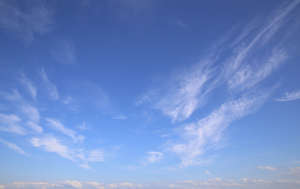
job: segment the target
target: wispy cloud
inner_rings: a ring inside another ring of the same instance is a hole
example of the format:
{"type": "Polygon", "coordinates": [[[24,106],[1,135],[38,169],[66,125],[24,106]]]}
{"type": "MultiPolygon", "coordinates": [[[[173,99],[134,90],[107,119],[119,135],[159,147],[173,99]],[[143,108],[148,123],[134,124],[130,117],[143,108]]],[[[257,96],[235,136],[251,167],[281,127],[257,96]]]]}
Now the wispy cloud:
{"type": "Polygon", "coordinates": [[[289,101],[299,100],[300,98],[300,90],[296,91],[290,92],[287,92],[281,97],[277,99],[275,100],[277,101],[282,101],[280,102],[289,101]]]}
{"type": "Polygon", "coordinates": [[[66,127],[59,121],[55,119],[49,118],[47,118],[45,119],[50,127],[56,130],[69,137],[73,139],[74,142],[82,142],[84,140],[84,136],[77,134],[76,131],[73,130],[66,127]]]}
{"type": "Polygon", "coordinates": [[[181,163],[182,166],[188,166],[201,163],[199,156],[204,154],[207,150],[217,144],[221,140],[224,131],[232,122],[241,118],[255,110],[264,100],[267,97],[262,95],[263,96],[249,97],[243,97],[239,99],[227,102],[221,105],[218,109],[214,111],[206,117],[203,118],[196,122],[185,125],[180,133],[181,136],[185,142],[181,142],[170,147],[170,150],[174,152],[180,156],[182,162],[181,163]]]}
{"type": "Polygon", "coordinates": [[[19,125],[21,120],[17,115],[11,114],[4,114],[0,113],[0,122],[1,126],[0,127],[0,131],[3,131],[17,134],[21,135],[25,135],[26,133],[25,129],[19,125]]]}
{"type": "Polygon", "coordinates": [[[7,141],[3,139],[0,138],[0,143],[1,143],[7,147],[15,151],[20,154],[25,155],[27,155],[22,148],[21,148],[15,144],[7,141]]]}
{"type": "Polygon", "coordinates": [[[121,114],[121,115],[114,116],[112,119],[119,120],[124,120],[128,119],[128,117],[124,115],[121,114]]]}
{"type": "Polygon", "coordinates": [[[42,79],[42,81],[43,81],[47,91],[48,91],[49,95],[52,98],[50,99],[57,100],[59,99],[59,94],[56,86],[49,80],[47,75],[44,69],[41,69],[40,74],[40,75],[42,79]]]}
{"type": "Polygon", "coordinates": [[[33,99],[35,99],[37,95],[37,91],[36,87],[35,87],[30,79],[28,79],[24,73],[22,73],[20,79],[21,84],[22,84],[29,93],[33,99]]]}
{"type": "Polygon", "coordinates": [[[218,105],[210,98],[213,91],[223,91],[223,103],[207,116],[196,121],[192,121],[188,124],[182,126],[179,133],[180,139],[171,146],[170,150],[180,156],[182,166],[187,166],[200,163],[202,154],[215,147],[222,138],[224,130],[233,122],[242,118],[250,113],[254,112],[258,108],[267,100],[277,83],[267,83],[268,79],[281,65],[285,63],[289,56],[288,51],[276,37],[279,32],[283,35],[292,12],[299,5],[300,1],[292,1],[272,13],[272,15],[264,21],[261,19],[257,19],[241,31],[237,29],[226,35],[208,51],[208,55],[201,59],[201,61],[185,71],[180,71],[175,77],[171,78],[165,87],[161,87],[155,88],[138,100],[138,105],[148,102],[152,108],[160,110],[165,115],[171,118],[172,122],[184,121],[190,118],[194,112],[208,104],[214,106],[218,105]]]}
{"type": "Polygon", "coordinates": [[[258,166],[257,168],[261,170],[272,171],[276,171],[277,169],[277,168],[270,166],[258,166]]]}
{"type": "Polygon", "coordinates": [[[108,188],[115,189],[125,189],[123,188],[130,189],[134,189],[143,188],[143,186],[144,185],[130,182],[110,183],[106,184],[100,182],[94,181],[87,181],[87,182],[75,180],[66,180],[64,181],[51,183],[49,182],[13,182],[9,184],[3,185],[3,188],[15,189],[19,188],[26,189],[36,189],[40,188],[51,189],[62,189],[66,188],[83,189],[110,189],[108,188]]]}
{"type": "Polygon", "coordinates": [[[163,158],[163,154],[164,153],[160,152],[150,151],[152,152],[147,152],[147,162],[150,163],[155,163],[161,161],[163,158]]]}
{"type": "Polygon", "coordinates": [[[59,63],[64,64],[72,64],[76,63],[76,56],[75,47],[73,43],[71,41],[63,40],[62,42],[61,40],[51,52],[51,54],[55,60],[59,63]]]}
{"type": "Polygon", "coordinates": [[[21,101],[22,99],[22,97],[17,89],[14,89],[10,92],[0,92],[0,96],[4,98],[6,100],[14,102],[21,101]]]}
{"type": "Polygon", "coordinates": [[[55,137],[51,136],[44,136],[40,137],[34,137],[30,140],[31,144],[35,147],[43,148],[45,151],[55,153],[62,157],[70,160],[79,164],[80,167],[85,168],[90,168],[89,163],[96,162],[103,162],[104,160],[104,153],[103,151],[99,149],[95,149],[90,151],[87,151],[83,149],[79,149],[65,145],[60,140],[55,137]]]}
{"type": "Polygon", "coordinates": [[[43,132],[43,128],[39,125],[40,119],[40,115],[39,110],[35,107],[29,104],[24,104],[19,106],[22,108],[20,108],[23,113],[27,118],[28,122],[27,120],[26,125],[32,129],[34,131],[38,133],[42,133],[43,132]]]}
{"type": "Polygon", "coordinates": [[[27,42],[31,42],[35,37],[47,33],[51,30],[53,22],[53,18],[52,13],[48,7],[43,2],[37,1],[31,4],[30,8],[26,8],[22,7],[15,1],[4,0],[0,2],[0,27],[5,29],[9,32],[15,32],[16,35],[21,38],[27,42]]]}
{"type": "Polygon", "coordinates": [[[25,104],[21,106],[21,109],[23,113],[27,116],[30,121],[39,122],[40,118],[40,114],[37,108],[31,105],[27,104],[25,106],[25,104]]]}
{"type": "Polygon", "coordinates": [[[74,159],[72,156],[70,151],[67,146],[64,145],[60,143],[60,141],[53,137],[46,137],[40,138],[34,137],[36,138],[32,138],[30,142],[35,147],[41,147],[45,149],[46,151],[51,152],[57,153],[59,155],[67,159],[73,160],[74,159]]]}

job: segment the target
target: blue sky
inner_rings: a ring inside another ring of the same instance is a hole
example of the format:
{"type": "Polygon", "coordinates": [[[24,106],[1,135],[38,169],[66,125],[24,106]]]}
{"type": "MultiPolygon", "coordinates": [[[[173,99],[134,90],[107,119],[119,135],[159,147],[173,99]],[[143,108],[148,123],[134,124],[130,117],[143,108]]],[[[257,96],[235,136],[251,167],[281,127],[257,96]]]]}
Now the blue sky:
{"type": "Polygon", "coordinates": [[[240,189],[292,189],[300,187],[300,126],[300,79],[299,75],[300,45],[300,0],[277,1],[265,0],[259,2],[231,0],[227,1],[116,0],[38,1],[0,0],[0,189],[31,188],[60,189],[67,188],[106,189],[110,188],[123,189],[133,188],[158,189],[172,188],[179,189],[221,189],[225,188],[240,189]]]}

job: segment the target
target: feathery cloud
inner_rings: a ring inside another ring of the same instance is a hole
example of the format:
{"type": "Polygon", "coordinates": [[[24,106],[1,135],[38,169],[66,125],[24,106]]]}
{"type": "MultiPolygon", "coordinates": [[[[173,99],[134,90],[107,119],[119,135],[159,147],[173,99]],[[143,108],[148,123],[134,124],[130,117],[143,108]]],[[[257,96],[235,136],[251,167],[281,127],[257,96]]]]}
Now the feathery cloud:
{"type": "Polygon", "coordinates": [[[11,114],[4,114],[0,113],[0,131],[2,131],[14,133],[20,135],[25,135],[26,133],[25,129],[19,125],[21,120],[17,115],[11,114]]]}
{"type": "Polygon", "coordinates": [[[48,33],[51,29],[53,22],[52,12],[50,10],[47,5],[40,1],[36,1],[32,4],[30,8],[26,8],[22,7],[14,1],[4,0],[0,2],[0,27],[10,32],[15,32],[18,37],[20,37],[27,42],[31,42],[36,37],[48,33]]]}
{"type": "Polygon", "coordinates": [[[162,152],[158,152],[150,151],[152,152],[147,152],[148,157],[147,158],[147,162],[149,163],[153,163],[158,162],[163,159],[163,154],[162,152]]]}
{"type": "Polygon", "coordinates": [[[257,168],[261,170],[274,171],[278,170],[277,169],[277,168],[269,166],[258,166],[257,168]]]}
{"type": "Polygon", "coordinates": [[[37,91],[36,87],[35,87],[30,79],[29,80],[23,72],[21,75],[20,81],[21,83],[29,93],[33,99],[35,99],[37,95],[37,91]]]}
{"type": "Polygon", "coordinates": [[[40,74],[40,75],[42,79],[42,81],[43,81],[47,91],[48,91],[49,95],[52,98],[50,99],[57,100],[59,99],[59,94],[57,88],[49,79],[44,69],[41,69],[40,74]]]}
{"type": "Polygon", "coordinates": [[[287,92],[281,97],[275,100],[278,101],[283,102],[288,101],[292,101],[300,99],[300,90],[296,91],[290,92],[287,92]]]}
{"type": "Polygon", "coordinates": [[[0,138],[0,143],[1,143],[11,149],[15,151],[20,154],[25,155],[27,155],[22,148],[21,148],[15,144],[7,141],[3,139],[0,138]]]}
{"type": "Polygon", "coordinates": [[[49,126],[54,129],[69,137],[73,139],[74,142],[82,142],[84,140],[84,136],[80,135],[77,134],[76,131],[73,130],[65,127],[61,122],[55,119],[49,118],[44,119],[46,120],[49,126]]]}

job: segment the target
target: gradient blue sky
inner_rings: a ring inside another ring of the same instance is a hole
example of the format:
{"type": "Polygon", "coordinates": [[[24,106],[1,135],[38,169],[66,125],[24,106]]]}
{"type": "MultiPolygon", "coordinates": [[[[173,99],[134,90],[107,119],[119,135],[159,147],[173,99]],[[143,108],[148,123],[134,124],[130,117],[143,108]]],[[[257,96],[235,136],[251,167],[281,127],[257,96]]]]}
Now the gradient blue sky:
{"type": "Polygon", "coordinates": [[[0,0],[0,189],[33,188],[54,189],[74,188],[81,189],[127,189],[131,188],[158,189],[172,188],[179,189],[254,189],[291,189],[300,188],[300,75],[300,52],[300,0],[279,0],[245,1],[235,0],[219,1],[129,0],[95,0],[53,1],[37,0],[24,1],[18,0],[0,0]]]}

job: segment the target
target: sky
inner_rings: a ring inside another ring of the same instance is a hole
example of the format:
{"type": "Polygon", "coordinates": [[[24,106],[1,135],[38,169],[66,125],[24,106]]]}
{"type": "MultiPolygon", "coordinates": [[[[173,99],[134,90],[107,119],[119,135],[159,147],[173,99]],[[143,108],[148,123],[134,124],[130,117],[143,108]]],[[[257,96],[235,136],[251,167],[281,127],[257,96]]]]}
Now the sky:
{"type": "Polygon", "coordinates": [[[300,68],[300,0],[279,0],[243,1],[235,0],[219,1],[127,0],[76,0],[72,1],[50,0],[0,0],[0,168],[0,189],[195,189],[291,189],[300,188],[300,78],[299,74],[300,68]]]}

